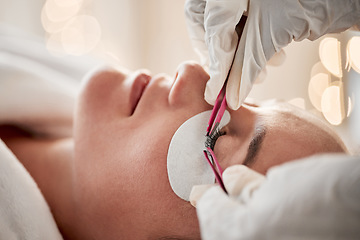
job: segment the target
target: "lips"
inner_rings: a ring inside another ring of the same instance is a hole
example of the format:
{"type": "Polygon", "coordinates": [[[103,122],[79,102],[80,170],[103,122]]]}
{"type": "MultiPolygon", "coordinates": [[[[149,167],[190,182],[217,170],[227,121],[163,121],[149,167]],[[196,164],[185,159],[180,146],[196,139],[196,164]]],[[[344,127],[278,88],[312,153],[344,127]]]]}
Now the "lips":
{"type": "Polygon", "coordinates": [[[134,112],[142,96],[144,91],[149,83],[151,78],[149,75],[142,73],[138,75],[137,75],[134,80],[131,89],[130,98],[131,114],[131,116],[134,112]]]}

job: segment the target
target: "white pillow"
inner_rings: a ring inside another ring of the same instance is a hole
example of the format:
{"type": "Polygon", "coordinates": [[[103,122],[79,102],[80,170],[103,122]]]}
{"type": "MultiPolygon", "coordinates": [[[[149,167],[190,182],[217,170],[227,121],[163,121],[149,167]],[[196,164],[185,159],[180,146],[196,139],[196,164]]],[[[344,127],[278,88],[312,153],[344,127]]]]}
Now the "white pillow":
{"type": "Polygon", "coordinates": [[[54,219],[44,198],[35,182],[23,166],[0,139],[0,217],[0,239],[5,239],[10,240],[15,239],[38,240],[59,240],[63,239],[58,229],[54,219]]]}

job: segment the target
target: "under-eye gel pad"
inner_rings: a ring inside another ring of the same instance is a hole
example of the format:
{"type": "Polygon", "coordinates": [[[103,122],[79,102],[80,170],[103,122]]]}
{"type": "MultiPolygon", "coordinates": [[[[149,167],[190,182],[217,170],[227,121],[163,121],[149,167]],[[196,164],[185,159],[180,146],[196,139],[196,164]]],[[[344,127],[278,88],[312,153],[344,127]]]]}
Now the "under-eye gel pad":
{"type": "MultiPolygon", "coordinates": [[[[176,195],[188,202],[191,190],[194,185],[211,184],[215,182],[215,176],[211,168],[205,158],[203,151],[205,148],[204,144],[206,140],[206,129],[212,111],[205,111],[192,117],[183,123],[174,134],[170,143],[167,158],[167,168],[169,180],[171,186],[176,195]]],[[[230,122],[230,115],[228,111],[225,112],[218,128],[220,129],[230,122]]]]}

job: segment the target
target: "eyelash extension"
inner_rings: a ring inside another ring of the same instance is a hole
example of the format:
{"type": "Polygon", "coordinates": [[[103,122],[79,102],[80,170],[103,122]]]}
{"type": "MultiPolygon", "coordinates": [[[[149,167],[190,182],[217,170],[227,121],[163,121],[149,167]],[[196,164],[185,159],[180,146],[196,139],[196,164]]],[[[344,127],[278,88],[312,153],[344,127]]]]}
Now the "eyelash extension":
{"type": "Polygon", "coordinates": [[[209,135],[209,136],[206,137],[205,146],[205,147],[209,147],[210,149],[214,150],[214,147],[218,138],[221,136],[225,135],[225,132],[220,130],[218,129],[220,128],[216,128],[214,133],[209,135]]]}

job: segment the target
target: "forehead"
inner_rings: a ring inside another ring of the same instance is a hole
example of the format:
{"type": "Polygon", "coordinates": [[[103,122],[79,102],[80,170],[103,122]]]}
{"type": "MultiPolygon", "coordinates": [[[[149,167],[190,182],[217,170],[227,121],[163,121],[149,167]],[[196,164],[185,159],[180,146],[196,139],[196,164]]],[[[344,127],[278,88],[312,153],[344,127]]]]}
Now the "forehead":
{"type": "Polygon", "coordinates": [[[312,114],[304,110],[283,101],[272,100],[263,102],[260,106],[260,110],[259,115],[265,118],[270,121],[274,121],[277,123],[274,125],[280,125],[280,126],[284,123],[288,124],[291,123],[298,123],[298,128],[305,125],[315,125],[312,127],[321,127],[325,124],[322,121],[312,114]]]}
{"type": "Polygon", "coordinates": [[[266,134],[262,141],[261,148],[255,160],[253,168],[261,173],[265,173],[271,167],[309,155],[315,152],[314,148],[312,146],[312,136],[317,136],[322,133],[320,132],[321,128],[316,125],[317,120],[304,111],[287,103],[275,101],[276,102],[268,102],[258,108],[258,124],[263,126],[266,130],[266,134]]]}

